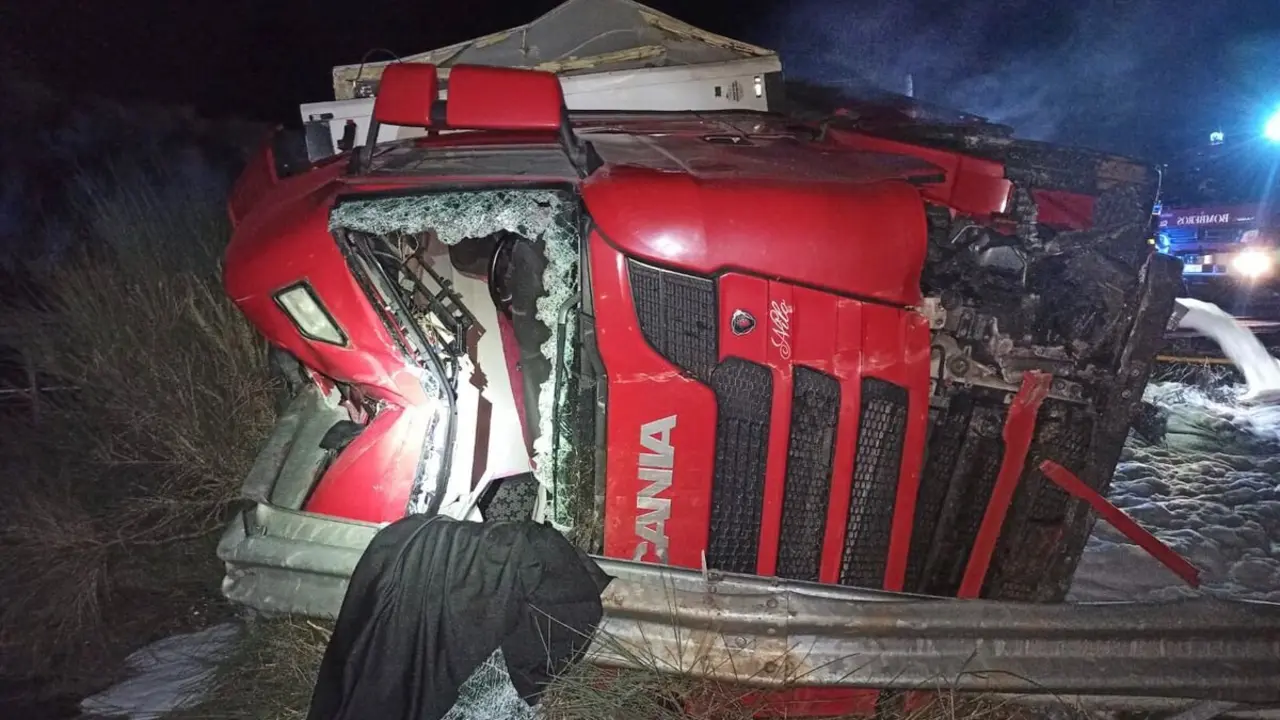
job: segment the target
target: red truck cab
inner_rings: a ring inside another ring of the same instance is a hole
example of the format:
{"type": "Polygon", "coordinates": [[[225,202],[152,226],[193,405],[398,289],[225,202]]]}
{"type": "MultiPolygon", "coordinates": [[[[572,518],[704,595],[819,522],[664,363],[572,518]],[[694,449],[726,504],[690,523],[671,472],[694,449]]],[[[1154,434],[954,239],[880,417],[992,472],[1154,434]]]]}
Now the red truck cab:
{"type": "Polygon", "coordinates": [[[1053,460],[1105,493],[1172,306],[1177,267],[1144,253],[1155,175],[1129,161],[978,134],[962,138],[912,126],[867,128],[849,115],[818,121],[763,113],[567,113],[554,75],[476,67],[452,67],[447,100],[441,100],[431,65],[388,66],[378,94],[374,122],[422,128],[423,137],[362,148],[282,178],[268,149],[246,170],[230,202],[236,230],[227,254],[225,286],[234,301],[275,347],[294,398],[245,490],[257,508],[239,520],[219,550],[230,565],[227,593],[243,603],[315,610],[302,582],[266,598],[267,574],[337,575],[287,554],[247,561],[254,532],[350,553],[349,538],[410,513],[439,513],[476,520],[527,518],[553,523],[588,551],[609,557],[724,572],[955,596],[969,567],[982,565],[975,595],[1026,600],[1061,600],[1092,523],[1090,512],[1039,475],[1039,460],[1053,460]],[[1026,425],[1027,462],[1004,463],[1010,403],[1035,378],[1044,378],[1043,401],[1026,425]],[[978,532],[1002,474],[1013,491],[994,537],[978,532]]]}

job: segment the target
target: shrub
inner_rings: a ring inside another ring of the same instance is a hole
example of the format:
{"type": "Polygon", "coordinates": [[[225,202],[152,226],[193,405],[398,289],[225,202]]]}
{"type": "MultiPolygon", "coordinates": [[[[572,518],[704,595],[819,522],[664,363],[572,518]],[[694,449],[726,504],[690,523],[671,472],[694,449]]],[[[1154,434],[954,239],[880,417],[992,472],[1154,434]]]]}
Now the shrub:
{"type": "Polygon", "coordinates": [[[171,714],[166,720],[301,720],[307,717],[314,682],[331,630],[328,626],[298,619],[278,618],[248,623],[235,650],[217,670],[211,689],[197,706],[171,714]]]}
{"type": "Polygon", "coordinates": [[[77,176],[75,214],[56,223],[73,227],[82,241],[79,251],[33,271],[40,296],[7,313],[0,325],[8,331],[10,344],[50,382],[77,389],[43,397],[38,424],[27,414],[8,413],[0,430],[0,455],[9,498],[0,508],[0,585],[0,673],[98,680],[129,650],[162,634],[198,624],[214,610],[220,569],[212,550],[225,512],[274,418],[263,344],[220,289],[218,261],[228,233],[219,179],[194,157],[115,165],[105,174],[77,176]]]}

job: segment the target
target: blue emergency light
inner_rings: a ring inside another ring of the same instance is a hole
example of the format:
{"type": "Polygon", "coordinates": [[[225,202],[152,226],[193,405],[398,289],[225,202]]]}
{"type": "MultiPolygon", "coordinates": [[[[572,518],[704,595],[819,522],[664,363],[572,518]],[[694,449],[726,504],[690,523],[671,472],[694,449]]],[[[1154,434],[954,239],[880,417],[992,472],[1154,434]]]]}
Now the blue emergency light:
{"type": "Polygon", "coordinates": [[[1277,109],[1270,117],[1265,124],[1263,132],[1265,138],[1270,141],[1280,143],[1280,109],[1277,109]]]}

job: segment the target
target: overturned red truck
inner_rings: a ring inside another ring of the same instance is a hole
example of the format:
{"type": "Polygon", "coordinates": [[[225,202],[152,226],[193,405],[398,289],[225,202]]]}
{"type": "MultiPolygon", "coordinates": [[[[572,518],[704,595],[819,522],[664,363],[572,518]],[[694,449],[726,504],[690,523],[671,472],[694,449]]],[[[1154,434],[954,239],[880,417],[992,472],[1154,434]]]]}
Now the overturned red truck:
{"type": "Polygon", "coordinates": [[[555,75],[477,66],[452,67],[446,97],[431,65],[389,65],[378,91],[370,139],[382,124],[419,127],[422,137],[360,147],[283,177],[269,147],[244,171],[229,205],[236,228],[224,266],[226,291],[269,340],[288,393],[279,424],[245,484],[250,505],[229,528],[219,551],[229,567],[224,591],[236,601],[274,611],[333,614],[341,598],[342,575],[372,529],[413,512],[477,520],[533,519],[552,523],[589,552],[616,559],[936,595],[1047,601],[1063,600],[1093,522],[1090,510],[1044,478],[1038,466],[1049,459],[1104,494],[1135,414],[1179,286],[1179,264],[1145,244],[1157,183],[1153,169],[1122,158],[1012,139],[1007,129],[970,119],[942,120],[884,107],[796,108],[793,113],[567,113],[555,75]]]}

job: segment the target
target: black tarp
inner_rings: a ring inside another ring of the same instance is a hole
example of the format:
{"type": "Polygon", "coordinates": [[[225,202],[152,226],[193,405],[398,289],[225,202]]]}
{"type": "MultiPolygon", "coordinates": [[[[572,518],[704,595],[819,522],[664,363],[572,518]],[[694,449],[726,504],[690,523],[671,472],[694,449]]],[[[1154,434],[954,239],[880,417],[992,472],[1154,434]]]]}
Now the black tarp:
{"type": "Polygon", "coordinates": [[[477,523],[413,516],[387,526],[376,535],[356,567],[317,678],[308,720],[439,720],[455,704],[462,684],[499,647],[516,691],[531,705],[552,677],[580,657],[602,615],[600,595],[611,579],[553,528],[529,522],[477,523]]]}

